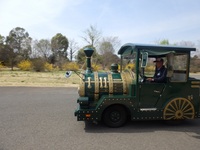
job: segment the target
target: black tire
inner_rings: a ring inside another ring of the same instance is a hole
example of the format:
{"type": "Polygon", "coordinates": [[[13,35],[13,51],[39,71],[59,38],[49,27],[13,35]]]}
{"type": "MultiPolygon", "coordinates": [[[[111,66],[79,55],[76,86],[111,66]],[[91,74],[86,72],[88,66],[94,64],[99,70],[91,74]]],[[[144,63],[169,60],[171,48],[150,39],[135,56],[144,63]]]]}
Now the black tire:
{"type": "Polygon", "coordinates": [[[127,113],[124,107],[119,105],[115,105],[110,107],[109,107],[104,111],[103,116],[103,120],[104,124],[105,124],[110,127],[115,128],[123,126],[126,123],[127,119],[127,113]]]}

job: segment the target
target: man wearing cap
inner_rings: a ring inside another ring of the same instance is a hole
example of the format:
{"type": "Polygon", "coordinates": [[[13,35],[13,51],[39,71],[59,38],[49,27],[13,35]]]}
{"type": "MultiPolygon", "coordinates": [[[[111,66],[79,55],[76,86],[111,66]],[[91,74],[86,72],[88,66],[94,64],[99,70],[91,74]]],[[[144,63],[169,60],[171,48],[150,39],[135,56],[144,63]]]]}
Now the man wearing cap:
{"type": "Polygon", "coordinates": [[[156,67],[154,76],[151,78],[147,78],[148,81],[160,83],[166,82],[167,77],[166,79],[167,71],[167,70],[163,64],[164,60],[161,58],[156,58],[156,60],[154,62],[156,63],[156,67]]]}

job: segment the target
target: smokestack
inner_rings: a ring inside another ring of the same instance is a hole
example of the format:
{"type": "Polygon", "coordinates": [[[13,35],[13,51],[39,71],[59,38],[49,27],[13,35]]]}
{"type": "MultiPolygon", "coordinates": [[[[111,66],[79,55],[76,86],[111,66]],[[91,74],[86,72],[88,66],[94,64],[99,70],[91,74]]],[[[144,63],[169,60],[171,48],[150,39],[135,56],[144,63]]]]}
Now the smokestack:
{"type": "Polygon", "coordinates": [[[91,64],[91,57],[94,51],[92,48],[86,47],[84,50],[84,52],[86,56],[87,60],[87,64],[86,73],[92,73],[91,64]]]}

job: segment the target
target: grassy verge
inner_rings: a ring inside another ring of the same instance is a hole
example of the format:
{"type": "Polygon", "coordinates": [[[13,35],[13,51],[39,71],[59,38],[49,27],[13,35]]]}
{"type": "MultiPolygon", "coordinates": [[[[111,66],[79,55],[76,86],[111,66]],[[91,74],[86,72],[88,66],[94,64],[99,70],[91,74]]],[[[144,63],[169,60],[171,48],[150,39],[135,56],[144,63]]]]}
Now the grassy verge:
{"type": "MultiPolygon", "coordinates": [[[[72,74],[70,78],[66,78],[65,75],[65,71],[61,71],[45,72],[40,72],[24,71],[14,70],[16,71],[4,70],[0,70],[0,86],[21,86],[40,87],[78,87],[79,81],[80,83],[80,78],[74,73],[72,74]]],[[[190,73],[191,78],[192,77],[196,77],[198,79],[200,79],[200,73],[190,73]]]]}
{"type": "Polygon", "coordinates": [[[41,72],[23,71],[10,71],[6,70],[4,71],[0,71],[0,86],[24,86],[43,87],[69,87],[67,86],[73,87],[77,87],[79,83],[79,78],[76,74],[72,74],[70,78],[66,78],[65,76],[65,72],[64,71],[46,72],[41,72]]]}

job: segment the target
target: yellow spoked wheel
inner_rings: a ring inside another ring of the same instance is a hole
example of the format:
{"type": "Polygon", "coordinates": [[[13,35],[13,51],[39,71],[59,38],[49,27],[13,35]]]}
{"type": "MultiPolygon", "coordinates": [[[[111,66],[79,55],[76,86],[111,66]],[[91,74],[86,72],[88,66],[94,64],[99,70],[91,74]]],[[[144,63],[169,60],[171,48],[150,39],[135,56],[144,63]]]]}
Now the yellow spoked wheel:
{"type": "Polygon", "coordinates": [[[163,115],[164,120],[178,120],[189,119],[193,119],[195,114],[195,112],[193,104],[188,100],[184,98],[176,98],[174,99],[167,104],[164,110],[163,115]]]}

